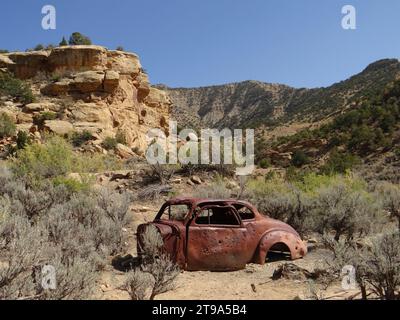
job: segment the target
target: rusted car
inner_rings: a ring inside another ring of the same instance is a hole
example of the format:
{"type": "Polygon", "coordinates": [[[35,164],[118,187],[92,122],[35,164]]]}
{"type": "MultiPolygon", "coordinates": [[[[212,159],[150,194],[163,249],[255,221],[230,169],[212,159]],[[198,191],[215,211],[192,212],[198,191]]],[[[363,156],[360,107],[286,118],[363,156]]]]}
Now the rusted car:
{"type": "Polygon", "coordinates": [[[177,198],[166,201],[152,222],[138,226],[137,235],[137,246],[139,257],[143,252],[143,234],[149,225],[154,225],[163,238],[163,249],[182,269],[195,271],[196,270],[223,271],[244,269],[247,263],[253,263],[264,264],[269,251],[287,252],[292,259],[302,258],[307,252],[307,247],[298,234],[292,227],[285,223],[262,215],[254,206],[247,202],[233,199],[218,200],[187,198],[177,198]]]}

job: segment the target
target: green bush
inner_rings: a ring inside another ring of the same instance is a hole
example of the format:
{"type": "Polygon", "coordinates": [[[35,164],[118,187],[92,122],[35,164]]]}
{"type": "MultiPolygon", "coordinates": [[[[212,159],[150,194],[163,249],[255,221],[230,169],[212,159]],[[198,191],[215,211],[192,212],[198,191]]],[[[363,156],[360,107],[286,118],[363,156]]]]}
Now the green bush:
{"type": "Polygon", "coordinates": [[[292,164],[297,167],[301,167],[304,165],[309,163],[310,161],[309,157],[301,150],[298,150],[294,152],[292,159],[292,164]]]}
{"type": "Polygon", "coordinates": [[[31,142],[29,136],[27,132],[23,131],[18,131],[17,136],[16,142],[17,144],[17,149],[22,149],[26,147],[31,142]]]}
{"type": "Polygon", "coordinates": [[[13,163],[12,168],[17,177],[25,177],[33,184],[39,183],[44,179],[53,178],[64,175],[70,172],[74,164],[74,155],[72,150],[72,146],[60,137],[55,136],[50,138],[43,144],[34,144],[26,146],[25,149],[19,150],[17,153],[17,157],[13,163]]]}
{"type": "Polygon", "coordinates": [[[84,182],[76,180],[76,179],[64,177],[60,176],[61,177],[57,177],[52,180],[55,187],[60,186],[62,186],[66,188],[69,194],[74,194],[82,192],[88,192],[90,189],[90,183],[88,182],[84,182]]]}
{"type": "Polygon", "coordinates": [[[398,147],[394,149],[394,153],[397,158],[400,158],[400,147],[398,147]]]}
{"type": "Polygon", "coordinates": [[[123,169],[123,161],[112,155],[106,155],[97,153],[91,154],[83,153],[85,154],[80,154],[75,156],[75,172],[90,173],[96,173],[106,171],[115,170],[119,170],[123,169]]]}
{"type": "Polygon", "coordinates": [[[119,143],[126,145],[127,143],[126,137],[124,133],[120,131],[118,131],[115,137],[115,138],[118,144],[119,143]]]}
{"type": "Polygon", "coordinates": [[[27,84],[20,80],[16,78],[10,73],[0,73],[0,95],[7,95],[11,96],[21,102],[26,104],[34,102],[35,98],[30,88],[27,84]]]}
{"type": "Polygon", "coordinates": [[[269,158],[265,158],[259,161],[259,166],[264,169],[265,169],[271,166],[271,162],[269,158]]]}
{"type": "Polygon", "coordinates": [[[78,147],[89,141],[93,139],[93,136],[89,131],[85,130],[81,132],[74,132],[71,137],[71,141],[73,145],[73,146],[78,147]]]}
{"type": "Polygon", "coordinates": [[[35,46],[33,50],[36,51],[40,51],[45,49],[44,45],[40,44],[39,44],[35,46]]]}
{"type": "Polygon", "coordinates": [[[67,46],[68,44],[68,43],[65,38],[66,37],[63,37],[61,43],[60,41],[59,46],[67,46]]]}
{"type": "Polygon", "coordinates": [[[321,169],[322,172],[326,174],[345,173],[352,168],[352,167],[361,163],[361,161],[359,157],[355,155],[344,152],[333,151],[330,156],[327,162],[321,169]]]}
{"type": "Polygon", "coordinates": [[[115,149],[117,144],[119,143],[116,138],[112,137],[107,137],[103,140],[102,145],[106,150],[113,150],[115,149]]]}
{"type": "Polygon", "coordinates": [[[78,32],[73,32],[69,39],[69,45],[91,45],[92,43],[89,37],[86,36],[78,32]]]}
{"type": "Polygon", "coordinates": [[[49,111],[44,111],[39,114],[34,116],[33,119],[33,123],[36,125],[40,127],[43,126],[45,121],[48,120],[53,120],[57,119],[57,113],[49,111]]]}
{"type": "Polygon", "coordinates": [[[16,127],[13,120],[12,120],[10,116],[9,116],[5,113],[1,113],[0,116],[0,138],[9,137],[14,135],[16,131],[16,127]]]}

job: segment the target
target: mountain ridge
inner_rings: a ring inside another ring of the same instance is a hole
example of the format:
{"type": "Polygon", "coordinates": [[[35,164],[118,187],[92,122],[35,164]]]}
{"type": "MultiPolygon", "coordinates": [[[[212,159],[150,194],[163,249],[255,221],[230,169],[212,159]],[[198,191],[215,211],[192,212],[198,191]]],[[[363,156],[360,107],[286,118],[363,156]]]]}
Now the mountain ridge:
{"type": "Polygon", "coordinates": [[[173,88],[160,84],[156,86],[167,92],[173,101],[172,116],[183,127],[187,126],[202,127],[206,126],[225,127],[255,127],[264,126],[271,127],[296,122],[313,122],[329,117],[330,114],[343,111],[353,103],[364,96],[381,89],[388,83],[396,79],[400,74],[400,63],[398,59],[381,59],[371,63],[360,72],[346,79],[326,87],[310,88],[295,88],[284,84],[270,83],[254,80],[249,80],[217,85],[203,86],[195,88],[173,88]]]}

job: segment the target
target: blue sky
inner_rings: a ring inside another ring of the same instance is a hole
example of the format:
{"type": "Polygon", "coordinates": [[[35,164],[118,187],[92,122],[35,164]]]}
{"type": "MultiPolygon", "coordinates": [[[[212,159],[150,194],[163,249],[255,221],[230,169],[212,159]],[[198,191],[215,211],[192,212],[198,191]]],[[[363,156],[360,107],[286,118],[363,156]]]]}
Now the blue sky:
{"type": "Polygon", "coordinates": [[[400,0],[328,0],[166,0],[48,0],[4,0],[1,5],[0,34],[0,48],[12,50],[24,50],[37,44],[58,43],[62,37],[78,31],[88,35],[94,43],[113,49],[119,45],[140,55],[143,66],[149,72],[151,83],[164,83],[173,87],[187,87],[217,84],[253,79],[268,82],[282,83],[297,87],[315,87],[326,86],[346,78],[360,71],[373,61],[384,58],[399,58],[400,46],[399,36],[400,30],[400,0]],[[47,4],[53,4],[57,10],[57,29],[44,31],[41,27],[41,7],[47,4]],[[347,4],[353,5],[357,11],[357,30],[344,30],[341,26],[341,7],[347,4]]]}

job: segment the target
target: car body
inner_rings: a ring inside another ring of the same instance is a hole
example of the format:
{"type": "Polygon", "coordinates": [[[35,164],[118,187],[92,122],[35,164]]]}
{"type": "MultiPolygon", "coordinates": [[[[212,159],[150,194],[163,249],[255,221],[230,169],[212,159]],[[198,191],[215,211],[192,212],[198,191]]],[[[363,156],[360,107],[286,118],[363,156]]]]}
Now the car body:
{"type": "Polygon", "coordinates": [[[139,225],[137,232],[137,246],[139,257],[143,252],[143,245],[142,236],[149,224],[155,226],[163,238],[163,251],[169,254],[170,258],[185,270],[191,270],[226,271],[244,269],[247,263],[265,264],[268,251],[274,251],[289,252],[291,259],[302,258],[307,252],[307,247],[298,234],[292,227],[285,223],[260,214],[258,210],[248,202],[234,199],[218,199],[176,198],[164,203],[153,222],[139,225]]]}

